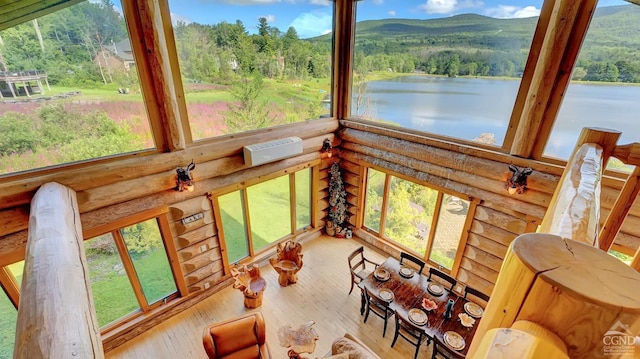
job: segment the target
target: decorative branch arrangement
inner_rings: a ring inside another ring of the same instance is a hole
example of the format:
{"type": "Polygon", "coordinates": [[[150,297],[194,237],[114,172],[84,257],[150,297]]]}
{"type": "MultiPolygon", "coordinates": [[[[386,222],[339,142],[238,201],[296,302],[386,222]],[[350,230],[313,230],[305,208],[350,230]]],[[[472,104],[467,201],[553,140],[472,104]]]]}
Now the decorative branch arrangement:
{"type": "Polygon", "coordinates": [[[331,165],[329,176],[330,174],[329,187],[329,210],[327,218],[326,231],[328,235],[339,237],[346,237],[348,230],[348,222],[349,218],[347,210],[347,204],[346,199],[347,195],[342,178],[340,168],[337,162],[336,162],[331,165]]]}

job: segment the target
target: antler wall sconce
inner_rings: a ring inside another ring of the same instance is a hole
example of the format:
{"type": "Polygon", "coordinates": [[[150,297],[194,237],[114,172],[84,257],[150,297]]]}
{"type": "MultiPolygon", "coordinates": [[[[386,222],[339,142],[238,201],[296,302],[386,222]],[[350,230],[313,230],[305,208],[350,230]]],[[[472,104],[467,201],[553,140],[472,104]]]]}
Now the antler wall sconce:
{"type": "Polygon", "coordinates": [[[533,170],[530,168],[519,168],[513,164],[509,164],[509,170],[514,174],[506,181],[505,185],[510,195],[516,194],[522,194],[526,190],[527,182],[527,176],[532,174],[533,170]]]}
{"type": "Polygon", "coordinates": [[[327,158],[328,156],[330,158],[332,155],[332,144],[330,139],[329,138],[325,138],[327,139],[324,139],[321,151],[327,154],[327,158]]]}
{"type": "Polygon", "coordinates": [[[189,192],[194,192],[194,182],[190,172],[195,168],[195,164],[192,159],[192,162],[187,166],[183,168],[177,168],[176,171],[177,173],[176,186],[175,190],[181,192],[185,190],[189,192]]]}

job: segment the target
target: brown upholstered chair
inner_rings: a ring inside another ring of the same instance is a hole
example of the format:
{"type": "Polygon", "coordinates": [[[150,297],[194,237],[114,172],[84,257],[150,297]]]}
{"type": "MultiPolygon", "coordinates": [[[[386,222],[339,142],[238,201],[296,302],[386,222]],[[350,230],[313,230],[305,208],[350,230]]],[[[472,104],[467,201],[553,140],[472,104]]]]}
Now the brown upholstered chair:
{"type": "Polygon", "coordinates": [[[207,354],[210,359],[216,359],[220,358],[229,359],[251,359],[272,358],[266,342],[266,338],[264,318],[260,312],[255,312],[213,324],[206,327],[203,334],[203,344],[207,354]]]}

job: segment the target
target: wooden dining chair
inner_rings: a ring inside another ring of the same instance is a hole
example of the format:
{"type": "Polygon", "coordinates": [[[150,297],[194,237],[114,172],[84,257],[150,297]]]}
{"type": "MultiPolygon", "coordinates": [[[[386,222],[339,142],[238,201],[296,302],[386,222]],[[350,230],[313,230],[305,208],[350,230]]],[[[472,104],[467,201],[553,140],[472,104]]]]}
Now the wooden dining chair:
{"type": "Polygon", "coordinates": [[[362,246],[355,250],[348,256],[348,260],[351,277],[351,287],[349,292],[349,296],[351,294],[355,284],[359,283],[364,279],[374,270],[380,265],[368,259],[364,255],[364,247],[362,246]],[[374,268],[367,269],[366,263],[370,263],[374,268]]]}
{"type": "Polygon", "coordinates": [[[449,283],[451,285],[448,289],[449,292],[451,292],[456,284],[458,282],[454,278],[442,272],[435,268],[431,267],[430,266],[429,271],[428,281],[431,281],[432,277],[432,275],[434,275],[449,283]]]}
{"type": "Polygon", "coordinates": [[[394,311],[389,308],[389,302],[385,301],[373,294],[366,288],[364,290],[366,302],[366,313],[364,319],[364,324],[366,322],[371,311],[372,312],[384,320],[383,338],[386,333],[387,323],[389,318],[394,315],[394,311]]]}
{"type": "Polygon", "coordinates": [[[488,303],[490,297],[476,289],[475,289],[468,286],[465,287],[464,298],[468,300],[467,296],[470,295],[474,296],[488,303]]]}
{"type": "Polygon", "coordinates": [[[433,341],[433,348],[432,355],[431,359],[464,359],[465,355],[449,347],[441,340],[436,336],[433,341]]]}
{"type": "Polygon", "coordinates": [[[426,340],[428,345],[430,341],[430,337],[426,335],[423,329],[416,325],[406,318],[405,318],[396,311],[394,311],[395,319],[395,334],[391,346],[393,348],[399,336],[403,338],[410,343],[417,347],[413,358],[416,359],[418,355],[421,344],[426,340]]]}
{"type": "Polygon", "coordinates": [[[406,260],[411,262],[418,266],[419,268],[418,274],[422,274],[422,272],[425,266],[425,262],[422,260],[410,254],[405,252],[401,252],[400,257],[400,264],[401,266],[404,262],[406,260]]]}

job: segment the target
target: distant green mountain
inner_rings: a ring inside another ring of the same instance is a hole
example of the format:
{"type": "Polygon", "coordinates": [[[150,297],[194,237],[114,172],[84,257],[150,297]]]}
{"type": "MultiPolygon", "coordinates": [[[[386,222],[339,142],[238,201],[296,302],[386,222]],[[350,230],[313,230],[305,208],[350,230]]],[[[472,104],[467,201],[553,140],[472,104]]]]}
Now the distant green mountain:
{"type": "MultiPolygon", "coordinates": [[[[356,60],[371,57],[371,61],[361,61],[355,64],[376,70],[375,64],[385,60],[384,56],[390,57],[388,68],[394,71],[405,72],[399,68],[419,70],[436,74],[463,75],[516,76],[522,73],[538,18],[500,19],[473,14],[463,14],[446,18],[432,19],[388,19],[363,21],[356,24],[356,60]]],[[[578,80],[640,82],[640,6],[630,5],[597,8],[581,51],[577,66],[585,69],[585,75],[578,80]]],[[[320,42],[330,42],[332,34],[328,34],[310,40],[320,42]]]]}

